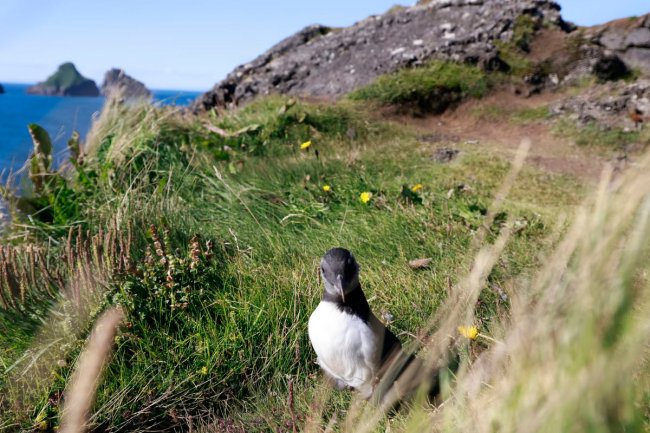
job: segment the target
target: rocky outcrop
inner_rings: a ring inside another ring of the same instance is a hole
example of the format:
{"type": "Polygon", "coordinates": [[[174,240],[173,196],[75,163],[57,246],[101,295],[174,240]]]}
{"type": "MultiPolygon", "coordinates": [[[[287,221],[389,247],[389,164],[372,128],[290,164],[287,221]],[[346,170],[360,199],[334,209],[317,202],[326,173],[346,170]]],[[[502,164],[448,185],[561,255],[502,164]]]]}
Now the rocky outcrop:
{"type": "Polygon", "coordinates": [[[380,75],[392,72],[404,67],[420,65],[431,59],[442,59],[482,64],[487,69],[501,68],[502,64],[497,57],[496,41],[508,41],[513,38],[515,22],[519,16],[528,15],[538,23],[568,29],[560,15],[560,8],[555,2],[546,0],[435,0],[409,8],[393,8],[385,14],[368,18],[348,28],[332,29],[317,25],[311,26],[281,42],[251,62],[237,68],[211,90],[195,101],[193,107],[197,110],[235,105],[261,94],[278,93],[294,95],[337,97],[372,82],[380,75]]]}
{"type": "Polygon", "coordinates": [[[636,128],[642,123],[650,120],[650,79],[641,79],[633,83],[612,83],[587,90],[579,95],[564,100],[552,105],[550,109],[552,115],[565,115],[574,120],[579,127],[590,123],[594,123],[605,129],[614,128],[620,128],[630,130],[636,128]]]}
{"type": "Polygon", "coordinates": [[[106,96],[113,95],[118,95],[122,98],[131,100],[142,99],[151,99],[151,93],[142,82],[139,81],[126,74],[124,70],[115,68],[113,68],[106,72],[101,89],[101,93],[106,96]]]}
{"type": "Polygon", "coordinates": [[[589,29],[586,33],[587,39],[594,44],[610,51],[619,57],[630,67],[639,69],[646,73],[650,73],[650,13],[641,17],[629,18],[618,20],[599,26],[589,29]]]}
{"type": "Polygon", "coordinates": [[[4,91],[4,88],[0,83],[0,94],[2,94],[6,91],[4,91]]]}
{"type": "Polygon", "coordinates": [[[26,90],[28,94],[33,94],[51,96],[99,96],[99,90],[93,80],[83,77],[77,70],[73,63],[68,62],[59,66],[58,70],[45,81],[30,87],[26,90]]]}

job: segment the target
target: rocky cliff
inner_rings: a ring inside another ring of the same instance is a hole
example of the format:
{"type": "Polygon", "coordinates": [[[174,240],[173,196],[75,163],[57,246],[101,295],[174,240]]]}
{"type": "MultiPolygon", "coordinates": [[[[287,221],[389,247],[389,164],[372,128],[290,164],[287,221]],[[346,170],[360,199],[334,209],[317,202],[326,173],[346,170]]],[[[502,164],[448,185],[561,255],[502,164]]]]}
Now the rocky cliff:
{"type": "Polygon", "coordinates": [[[629,66],[633,68],[637,68],[647,73],[650,73],[650,15],[646,15],[641,17],[634,17],[617,20],[609,23],[591,28],[586,31],[586,36],[591,43],[609,50],[617,55],[629,66]]]}
{"type": "Polygon", "coordinates": [[[4,88],[0,83],[0,94],[3,94],[4,92],[4,88]]]}
{"type": "Polygon", "coordinates": [[[137,99],[147,99],[151,98],[151,93],[143,83],[126,74],[124,70],[115,68],[113,68],[106,72],[103,83],[101,87],[101,93],[106,96],[113,94],[116,94],[123,98],[132,100],[137,99]]]}
{"type": "Polygon", "coordinates": [[[336,97],[368,84],[381,75],[406,67],[420,65],[431,59],[452,60],[482,64],[486,69],[497,69],[503,66],[497,55],[496,42],[512,40],[518,17],[525,15],[531,17],[537,27],[546,26],[569,30],[571,26],[562,20],[559,7],[554,1],[540,0],[437,0],[407,8],[397,7],[382,15],[370,17],[348,28],[334,29],[318,25],[313,25],[282,41],[251,62],[238,67],[210,91],[201,96],[194,104],[194,109],[208,109],[212,107],[234,105],[258,95],[276,92],[286,94],[336,97]]]}
{"type": "Polygon", "coordinates": [[[59,66],[58,70],[46,80],[28,88],[26,93],[31,94],[53,96],[99,96],[99,90],[96,84],[93,80],[83,77],[77,70],[73,63],[68,62],[59,66]]]}

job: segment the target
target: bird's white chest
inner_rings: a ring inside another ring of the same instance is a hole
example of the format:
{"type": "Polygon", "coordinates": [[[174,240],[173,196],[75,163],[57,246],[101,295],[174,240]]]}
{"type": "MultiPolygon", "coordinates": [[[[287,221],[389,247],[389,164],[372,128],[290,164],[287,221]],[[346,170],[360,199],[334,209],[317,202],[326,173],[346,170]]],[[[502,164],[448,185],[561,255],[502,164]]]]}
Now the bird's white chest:
{"type": "Polygon", "coordinates": [[[342,381],[349,386],[356,388],[364,394],[372,392],[373,383],[380,364],[381,348],[383,337],[378,320],[371,313],[369,323],[365,323],[362,319],[354,315],[339,310],[336,305],[330,302],[321,302],[310,317],[308,326],[309,338],[318,358],[319,366],[334,378],[342,381]]]}

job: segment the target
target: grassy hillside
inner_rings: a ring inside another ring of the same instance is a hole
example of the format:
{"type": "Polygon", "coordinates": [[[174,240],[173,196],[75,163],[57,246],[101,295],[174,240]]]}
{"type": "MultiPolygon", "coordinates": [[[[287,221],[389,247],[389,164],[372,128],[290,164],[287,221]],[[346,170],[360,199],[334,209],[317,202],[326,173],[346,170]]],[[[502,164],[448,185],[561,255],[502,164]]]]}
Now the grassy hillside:
{"type": "Polygon", "coordinates": [[[56,430],[70,379],[94,320],[104,309],[120,305],[126,316],[115,339],[115,350],[100,383],[90,422],[99,431],[203,428],[207,431],[321,431],[328,423],[343,431],[419,431],[432,422],[436,430],[521,431],[523,427],[547,431],[579,429],[641,431],[648,428],[649,377],[647,358],[648,267],[647,172],[631,172],[618,188],[602,187],[591,211],[577,210],[592,188],[577,178],[534,170],[470,143],[454,143],[460,156],[448,164],[432,158],[438,146],[424,141],[418,131],[379,119],[365,103],[350,101],[325,106],[271,96],[234,111],[194,118],[169,108],[107,106],[89,138],[83,159],[73,152],[70,165],[57,173],[36,172],[20,198],[11,195],[15,207],[33,210],[29,220],[19,214],[2,247],[0,299],[0,432],[23,429],[56,430]],[[447,385],[444,406],[415,405],[386,416],[351,398],[349,392],[332,392],[320,377],[306,334],[307,317],[319,301],[318,259],[334,245],[352,249],[361,265],[361,278],[372,308],[404,342],[428,346],[423,353],[437,353],[451,336],[463,348],[458,376],[447,385]],[[477,325],[479,339],[463,340],[455,327],[477,325]],[[412,269],[407,262],[420,258],[432,259],[425,269],[412,269]]]}

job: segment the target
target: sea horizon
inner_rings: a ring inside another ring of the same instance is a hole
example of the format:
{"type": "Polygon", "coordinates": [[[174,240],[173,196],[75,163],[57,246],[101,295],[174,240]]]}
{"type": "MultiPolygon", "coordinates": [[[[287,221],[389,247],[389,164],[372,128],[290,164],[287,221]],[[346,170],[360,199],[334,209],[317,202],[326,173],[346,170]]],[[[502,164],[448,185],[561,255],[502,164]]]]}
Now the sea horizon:
{"type": "MultiPolygon", "coordinates": [[[[66,158],[67,142],[73,131],[79,132],[83,142],[86,137],[94,119],[99,116],[105,100],[104,96],[91,97],[85,96],[48,96],[27,94],[26,89],[34,83],[0,82],[6,91],[0,97],[0,175],[16,171],[23,167],[32,150],[33,146],[27,127],[30,123],[38,124],[47,130],[53,142],[53,158],[56,166],[66,158]]],[[[151,89],[154,104],[187,106],[203,92],[178,89],[151,89]]]]}

